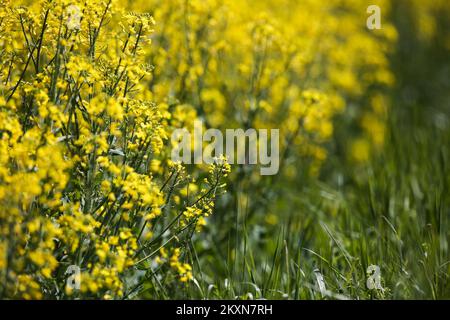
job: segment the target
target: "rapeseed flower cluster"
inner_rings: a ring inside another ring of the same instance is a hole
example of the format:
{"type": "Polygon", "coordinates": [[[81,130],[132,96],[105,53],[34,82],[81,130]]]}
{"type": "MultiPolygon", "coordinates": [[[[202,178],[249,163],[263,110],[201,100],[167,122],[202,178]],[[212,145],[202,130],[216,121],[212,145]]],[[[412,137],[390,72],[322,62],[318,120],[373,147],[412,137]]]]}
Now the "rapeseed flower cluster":
{"type": "MultiPolygon", "coordinates": [[[[0,298],[106,298],[129,297],[140,289],[152,290],[155,283],[170,279],[175,286],[195,278],[195,271],[192,267],[192,238],[205,229],[216,208],[216,198],[225,192],[225,177],[232,191],[221,208],[224,214],[233,214],[242,198],[251,198],[245,209],[249,218],[258,210],[266,212],[268,204],[277,191],[272,188],[278,178],[296,188],[300,177],[318,175],[327,158],[336,128],[347,124],[355,134],[348,149],[353,160],[364,163],[385,141],[385,124],[390,104],[388,90],[396,83],[387,60],[397,41],[397,30],[384,18],[381,30],[368,30],[365,24],[367,1],[355,0],[318,1],[314,0],[142,0],[128,1],[106,0],[0,0],[0,150],[0,279],[0,298]],[[232,173],[224,157],[211,165],[188,169],[170,160],[170,135],[175,128],[191,128],[199,118],[206,128],[280,129],[280,177],[263,178],[251,166],[241,165],[232,173]],[[79,266],[80,289],[67,286],[69,266],[79,266]],[[346,123],[336,123],[335,118],[344,111],[346,123]]],[[[390,14],[390,0],[377,0],[385,18],[390,14]]],[[[425,13],[419,17],[430,27],[423,32],[434,33],[425,13]]],[[[413,1],[421,9],[427,2],[413,1]]],[[[277,224],[275,215],[265,219],[277,224]]]]}
{"type": "MultiPolygon", "coordinates": [[[[193,0],[151,1],[136,0],[127,9],[148,8],[153,14],[156,22],[153,42],[146,59],[155,66],[149,82],[155,102],[166,105],[171,117],[166,120],[169,126],[192,128],[194,119],[202,119],[205,128],[279,129],[280,170],[275,177],[261,177],[257,166],[239,165],[229,178],[230,192],[226,202],[221,207],[221,215],[229,217],[219,221],[232,221],[238,207],[245,206],[249,218],[266,214],[267,210],[283,192],[274,186],[277,181],[293,191],[303,188],[305,179],[318,176],[331,150],[339,150],[358,163],[365,163],[385,142],[385,126],[390,103],[389,92],[396,82],[389,64],[389,56],[395,49],[398,35],[396,29],[389,21],[391,2],[387,0],[375,1],[382,10],[382,29],[370,31],[366,25],[368,2],[357,0],[316,1],[312,0],[285,0],[277,1],[193,0]],[[339,128],[346,133],[345,140],[334,136],[339,128]],[[250,199],[244,205],[242,199],[250,199]]],[[[194,207],[185,212],[184,217],[200,216],[199,209],[194,207]]],[[[223,228],[224,236],[230,228],[223,228]]]]}
{"type": "MultiPolygon", "coordinates": [[[[114,298],[126,296],[130,291],[129,278],[139,279],[138,268],[151,269],[149,252],[163,244],[174,252],[169,265],[183,282],[192,278],[191,267],[188,261],[178,266],[177,261],[184,255],[179,239],[197,227],[196,221],[183,228],[176,223],[166,226],[161,220],[173,218],[177,223],[189,204],[187,199],[172,202],[179,189],[192,182],[182,166],[171,164],[163,145],[170,133],[169,121],[171,117],[167,104],[156,101],[145,80],[151,79],[153,67],[147,62],[155,20],[150,14],[130,13],[115,1],[14,1],[2,0],[0,4],[0,60],[3,67],[0,74],[0,275],[0,297],[33,299],[46,298],[114,298]],[[68,268],[78,266],[79,288],[68,285],[68,268]],[[173,241],[166,241],[169,234],[173,241]]],[[[219,188],[209,189],[205,183],[206,190],[196,204],[212,203],[219,188]]]]}
{"type": "MultiPolygon", "coordinates": [[[[154,44],[148,57],[156,66],[151,83],[157,100],[182,101],[185,112],[194,113],[205,121],[206,127],[221,128],[239,127],[244,128],[280,128],[281,149],[285,149],[282,170],[289,172],[299,171],[295,159],[303,159],[301,166],[316,175],[327,156],[326,142],[330,140],[334,130],[333,118],[346,109],[359,125],[360,134],[355,135],[375,147],[383,145],[386,109],[389,104],[386,90],[392,86],[395,80],[389,68],[388,55],[393,50],[397,36],[395,28],[384,18],[381,30],[368,30],[365,24],[367,1],[331,1],[327,2],[308,0],[297,1],[285,0],[280,1],[184,0],[165,1],[133,1],[133,7],[147,7],[153,11],[158,25],[155,29],[154,44]]],[[[388,17],[390,8],[390,1],[377,1],[377,5],[383,8],[383,17],[388,17]]]]}

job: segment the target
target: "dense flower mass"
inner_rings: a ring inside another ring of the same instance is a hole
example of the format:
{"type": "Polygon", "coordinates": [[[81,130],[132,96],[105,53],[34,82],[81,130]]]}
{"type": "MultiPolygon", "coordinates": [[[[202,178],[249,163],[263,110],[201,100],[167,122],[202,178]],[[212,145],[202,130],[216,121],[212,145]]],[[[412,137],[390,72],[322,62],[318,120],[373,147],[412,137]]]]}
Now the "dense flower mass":
{"type": "MultiPolygon", "coordinates": [[[[149,253],[163,242],[175,252],[169,261],[172,268],[186,258],[174,239],[204,223],[201,213],[180,227],[178,223],[164,224],[165,219],[181,219],[182,213],[192,206],[210,212],[216,194],[222,186],[222,163],[211,166],[216,178],[201,184],[202,189],[181,201],[172,204],[174,193],[191,180],[182,167],[165,158],[162,149],[170,128],[167,123],[171,116],[164,105],[157,105],[145,82],[153,68],[143,59],[148,51],[155,21],[151,15],[127,13],[111,1],[42,1],[21,6],[11,1],[2,1],[0,9],[0,58],[2,62],[0,110],[0,238],[0,293],[2,297],[23,298],[66,297],[73,296],[111,298],[125,296],[125,277],[139,266],[144,268],[155,257],[149,253]],[[79,266],[80,288],[66,287],[67,269],[71,266],[79,266]],[[173,241],[167,240],[167,232],[171,236],[173,241]]],[[[184,282],[191,278],[190,265],[185,261],[173,274],[184,282]]]]}
{"type": "MultiPolygon", "coordinates": [[[[274,194],[269,188],[275,180],[264,180],[250,166],[240,165],[233,174],[225,158],[219,156],[213,165],[187,168],[170,160],[170,135],[175,128],[191,128],[195,120],[201,119],[207,128],[280,128],[280,176],[293,182],[302,175],[317,176],[326,158],[336,125],[335,117],[345,111],[356,135],[350,143],[350,158],[363,163],[384,142],[385,124],[389,103],[387,91],[395,82],[387,57],[398,39],[396,29],[386,20],[380,30],[369,31],[365,26],[366,1],[264,0],[145,0],[127,1],[105,0],[0,0],[0,204],[0,298],[38,299],[43,298],[129,298],[141,291],[165,291],[159,287],[161,279],[176,287],[195,279],[193,240],[214,215],[218,197],[225,192],[225,182],[231,185],[231,195],[220,205],[225,217],[237,208],[240,197],[252,191],[258,194],[248,206],[248,212],[261,211],[274,194]],[[80,287],[71,286],[69,270],[79,270],[75,277],[80,287]]],[[[390,1],[380,0],[379,4],[389,12],[390,1]]]]}
{"type": "MultiPolygon", "coordinates": [[[[311,171],[315,174],[326,156],[326,150],[322,145],[333,135],[333,117],[347,107],[352,108],[368,138],[380,146],[383,141],[383,124],[387,103],[382,88],[390,87],[394,82],[386,55],[391,52],[397,36],[396,29],[385,20],[382,29],[372,32],[366,29],[364,20],[367,3],[363,1],[330,1],[325,4],[321,1],[233,1],[221,0],[199,1],[155,1],[132,2],[135,7],[147,7],[154,12],[155,19],[159,21],[149,59],[156,66],[151,84],[157,98],[179,100],[194,110],[199,117],[205,118],[206,125],[212,127],[281,128],[282,148],[293,150],[291,156],[306,158],[311,162],[311,171]]],[[[384,10],[389,10],[389,1],[377,1],[384,10]]],[[[293,169],[288,165],[285,170],[293,169]]]]}

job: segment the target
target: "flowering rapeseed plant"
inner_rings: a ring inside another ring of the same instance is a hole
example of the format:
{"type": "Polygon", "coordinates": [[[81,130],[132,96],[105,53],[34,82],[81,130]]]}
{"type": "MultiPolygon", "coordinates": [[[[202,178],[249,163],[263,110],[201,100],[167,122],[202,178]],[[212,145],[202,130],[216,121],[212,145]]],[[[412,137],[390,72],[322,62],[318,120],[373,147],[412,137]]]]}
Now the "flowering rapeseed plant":
{"type": "MultiPolygon", "coordinates": [[[[280,170],[276,176],[264,178],[252,166],[240,165],[230,177],[230,195],[223,203],[218,217],[223,239],[234,226],[234,214],[242,203],[239,199],[252,199],[245,205],[249,219],[259,211],[264,216],[282,192],[273,184],[278,180],[284,185],[291,183],[292,190],[301,190],[307,177],[319,175],[322,165],[327,159],[336,126],[344,125],[355,133],[345,147],[352,159],[363,162],[368,160],[370,153],[383,145],[386,115],[389,104],[388,90],[395,82],[387,57],[394,49],[397,36],[396,29],[385,18],[381,30],[367,30],[365,21],[367,1],[321,1],[309,0],[297,1],[285,0],[279,1],[185,0],[153,1],[133,1],[128,10],[145,7],[152,11],[157,22],[151,48],[146,57],[155,67],[149,82],[156,101],[166,105],[172,117],[166,121],[173,127],[184,126],[191,129],[194,120],[200,117],[206,128],[280,129],[280,170]],[[336,116],[344,112],[346,124],[335,123],[336,116]]],[[[383,9],[383,17],[389,15],[390,1],[376,1],[383,9]]]]}
{"type": "MultiPolygon", "coordinates": [[[[332,117],[344,108],[347,99],[360,97],[372,83],[390,84],[393,78],[386,69],[386,44],[351,26],[361,3],[338,3],[325,10],[314,2],[286,2],[288,13],[268,2],[198,1],[156,1],[146,4],[135,2],[129,7],[110,1],[47,1],[18,3],[3,0],[1,6],[1,80],[1,163],[0,182],[1,222],[0,271],[2,279],[0,296],[29,298],[81,296],[86,297],[119,297],[125,295],[125,275],[132,268],[150,268],[149,261],[156,255],[151,249],[166,243],[167,232],[173,233],[170,239],[190,228],[199,230],[213,210],[217,190],[224,187],[220,180],[230,170],[214,169],[196,193],[197,200],[176,191],[184,184],[189,185],[189,177],[179,164],[169,164],[163,145],[173,127],[187,126],[197,117],[203,117],[208,126],[279,127],[283,129],[285,158],[289,152],[312,159],[311,172],[315,173],[327,154],[321,145],[333,132],[332,117]],[[71,264],[81,267],[81,287],[79,292],[65,286],[66,270],[71,264]],[[154,34],[155,20],[151,14],[129,13],[149,8],[162,26],[154,34]],[[367,58],[360,52],[383,45],[378,55],[367,58]],[[342,12],[337,15],[327,14],[338,7],[342,12]],[[172,213],[174,221],[166,221],[172,213]]],[[[177,262],[183,256],[179,248],[174,248],[169,264],[184,282],[192,275],[187,263],[177,262]]],[[[392,41],[395,34],[391,27],[378,36],[392,41]]]]}
{"type": "MultiPolygon", "coordinates": [[[[363,130],[380,146],[383,141],[383,122],[388,101],[381,88],[389,88],[395,82],[386,55],[392,51],[397,35],[396,30],[387,20],[383,21],[383,28],[374,32],[366,29],[364,16],[367,5],[366,1],[278,1],[242,1],[222,0],[164,1],[154,0],[150,1],[133,1],[133,7],[151,9],[158,22],[149,58],[155,66],[151,85],[155,93],[155,98],[173,103],[178,100],[204,120],[207,127],[280,128],[280,136],[284,137],[280,149],[290,149],[285,156],[311,159],[310,173],[317,173],[321,163],[325,160],[327,152],[323,145],[333,134],[333,116],[350,107],[361,121],[363,130]]],[[[390,5],[388,1],[376,1],[383,8],[385,17],[389,14],[390,5]]],[[[291,161],[285,161],[284,170],[289,171],[292,166],[291,161]]]]}
{"type": "Polygon", "coordinates": [[[187,259],[175,240],[204,223],[202,212],[193,217],[184,217],[183,213],[191,207],[210,213],[216,193],[222,188],[223,164],[214,164],[215,180],[202,183],[202,191],[171,204],[176,191],[191,180],[180,165],[169,163],[163,152],[163,145],[168,135],[167,121],[171,118],[165,106],[156,104],[144,80],[151,75],[152,68],[144,59],[150,45],[154,22],[152,15],[126,13],[113,1],[50,1],[18,4],[14,1],[2,1],[0,8],[0,59],[3,66],[0,76],[0,263],[0,297],[24,299],[82,297],[113,298],[127,294],[126,278],[139,268],[149,268],[150,260],[156,258],[148,253],[159,246],[172,248],[171,267],[177,266],[175,274],[183,282],[192,278],[189,262],[178,262],[187,259]],[[80,267],[80,288],[66,287],[66,270],[73,265],[80,267]],[[177,222],[183,220],[183,225],[163,223],[171,217],[177,222]],[[166,240],[168,233],[173,241],[166,240]]]}
{"type": "MultiPolygon", "coordinates": [[[[174,286],[184,285],[195,277],[192,239],[207,226],[207,221],[219,213],[226,217],[235,213],[243,196],[252,200],[247,203],[248,217],[259,210],[266,214],[276,191],[274,187],[277,178],[298,188],[300,177],[318,175],[328,155],[335,128],[343,124],[334,121],[342,111],[358,136],[350,144],[350,158],[361,162],[368,161],[372,152],[383,145],[389,102],[387,91],[396,82],[387,60],[397,41],[397,30],[385,19],[381,30],[366,30],[365,17],[367,2],[362,0],[341,0],[322,2],[314,0],[169,0],[118,1],[114,0],[0,0],[0,220],[0,298],[127,298],[141,289],[160,291],[161,280],[174,286]],[[222,157],[209,167],[187,168],[170,160],[170,135],[175,128],[191,127],[198,118],[209,128],[280,128],[280,175],[264,179],[256,171],[243,164],[229,176],[230,167],[222,157]],[[80,288],[69,287],[67,270],[73,265],[79,268],[80,288]],[[224,177],[229,184],[230,194],[217,209],[216,198],[225,191],[224,177]]],[[[435,32],[424,14],[419,17],[428,28],[423,28],[424,37],[435,32]]],[[[377,0],[386,17],[389,13],[391,1],[377,0]]],[[[264,217],[274,225],[279,222],[276,214],[264,217]]],[[[220,225],[221,231],[226,232],[233,223],[220,225]]],[[[426,2],[414,1],[416,7],[426,6],[426,2]]]]}

